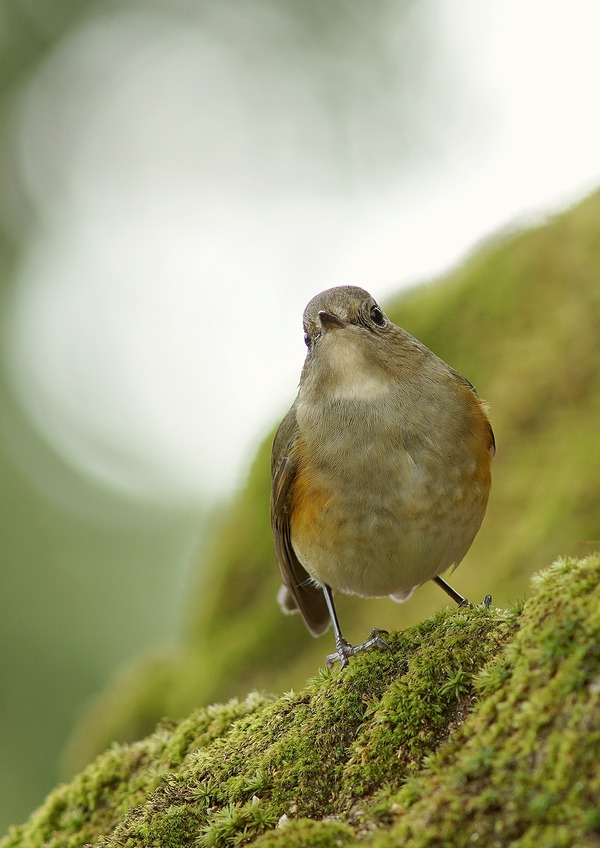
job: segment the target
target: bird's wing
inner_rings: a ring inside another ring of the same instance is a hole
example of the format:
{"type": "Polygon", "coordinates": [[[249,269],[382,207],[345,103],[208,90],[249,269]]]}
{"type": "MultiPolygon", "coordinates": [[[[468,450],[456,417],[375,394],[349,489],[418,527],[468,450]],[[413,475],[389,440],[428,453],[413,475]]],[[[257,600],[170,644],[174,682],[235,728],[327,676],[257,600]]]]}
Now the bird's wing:
{"type": "Polygon", "coordinates": [[[495,435],[491,423],[487,417],[487,409],[488,405],[480,398],[478,393],[473,384],[459,372],[449,366],[448,367],[451,372],[465,385],[471,390],[479,402],[486,419],[486,427],[488,435],[488,449],[491,456],[493,457],[496,452],[496,446],[495,435]]]}
{"type": "Polygon", "coordinates": [[[293,449],[297,427],[294,407],[292,408],[279,427],[274,440],[272,459],[271,521],[274,539],[275,552],[285,590],[285,597],[281,598],[283,607],[289,612],[299,610],[309,631],[316,636],[321,635],[329,626],[329,615],[322,589],[314,584],[307,572],[299,561],[292,545],[289,509],[293,484],[297,471],[297,463],[293,457],[293,449]]]}

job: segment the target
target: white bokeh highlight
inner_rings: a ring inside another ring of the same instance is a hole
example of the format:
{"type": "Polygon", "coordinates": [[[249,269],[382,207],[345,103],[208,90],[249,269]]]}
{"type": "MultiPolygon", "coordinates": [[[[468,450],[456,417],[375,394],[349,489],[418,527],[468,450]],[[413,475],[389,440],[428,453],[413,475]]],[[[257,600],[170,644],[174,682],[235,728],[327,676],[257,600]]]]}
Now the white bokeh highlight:
{"type": "MultiPolygon", "coordinates": [[[[517,219],[536,218],[581,196],[600,182],[600,120],[595,106],[600,59],[595,40],[600,13],[593,1],[564,4],[437,0],[406,22],[389,22],[386,45],[391,54],[406,41],[406,25],[418,32],[433,17],[436,61],[415,79],[414,134],[398,158],[372,162],[378,133],[398,131],[396,114],[385,127],[387,91],[371,108],[371,124],[350,113],[345,163],[337,160],[339,141],[325,106],[298,67],[281,77],[281,53],[271,74],[268,59],[252,63],[223,37],[231,23],[217,16],[213,30],[164,14],[111,14],[86,24],[61,45],[32,82],[18,122],[22,175],[37,218],[6,315],[13,388],[39,431],[72,463],[100,481],[140,496],[189,502],[205,493],[226,493],[242,477],[256,445],[293,398],[303,358],[301,315],[305,303],[320,289],[339,284],[361,284],[381,299],[408,284],[443,271],[488,233],[517,219]]],[[[281,19],[262,18],[276,40],[288,34],[281,19]]]]}

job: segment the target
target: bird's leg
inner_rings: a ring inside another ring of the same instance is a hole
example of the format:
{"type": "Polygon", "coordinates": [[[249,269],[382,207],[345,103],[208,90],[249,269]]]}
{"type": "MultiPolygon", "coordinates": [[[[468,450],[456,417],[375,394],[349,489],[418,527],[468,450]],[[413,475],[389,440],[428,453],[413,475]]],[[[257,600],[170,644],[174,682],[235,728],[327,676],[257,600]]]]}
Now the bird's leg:
{"type": "Polygon", "coordinates": [[[469,605],[468,600],[453,589],[444,579],[439,576],[433,577],[433,582],[435,583],[447,593],[458,606],[465,606],[469,605]]]}
{"type": "MultiPolygon", "coordinates": [[[[439,576],[433,577],[433,582],[435,583],[446,592],[459,607],[471,606],[470,605],[469,601],[453,589],[444,579],[439,576]]],[[[484,597],[483,606],[488,610],[492,601],[492,596],[488,594],[484,597]]]]}
{"type": "Polygon", "coordinates": [[[341,669],[345,668],[348,664],[349,658],[373,647],[377,647],[384,648],[391,652],[391,648],[379,634],[388,632],[384,630],[374,629],[370,632],[367,640],[361,644],[353,646],[344,638],[341,632],[335,608],[331,589],[327,584],[323,584],[322,588],[332,624],[336,643],[336,652],[327,655],[326,660],[326,666],[330,669],[337,660],[341,661],[341,669]]]}

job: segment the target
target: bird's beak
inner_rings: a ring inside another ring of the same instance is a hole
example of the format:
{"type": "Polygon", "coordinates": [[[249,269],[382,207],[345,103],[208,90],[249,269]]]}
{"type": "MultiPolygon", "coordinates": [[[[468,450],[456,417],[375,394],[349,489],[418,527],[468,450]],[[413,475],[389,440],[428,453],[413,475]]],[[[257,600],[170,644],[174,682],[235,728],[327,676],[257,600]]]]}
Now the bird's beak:
{"type": "Polygon", "coordinates": [[[319,311],[318,315],[323,329],[326,332],[332,330],[343,328],[347,325],[344,322],[334,314],[324,311],[319,311]]]}

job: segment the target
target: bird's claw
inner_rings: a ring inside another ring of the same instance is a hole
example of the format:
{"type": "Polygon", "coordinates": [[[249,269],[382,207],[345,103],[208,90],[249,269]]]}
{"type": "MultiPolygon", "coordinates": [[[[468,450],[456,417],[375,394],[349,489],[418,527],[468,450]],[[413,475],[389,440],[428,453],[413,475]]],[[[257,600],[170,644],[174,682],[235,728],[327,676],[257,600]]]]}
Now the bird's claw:
{"type": "Polygon", "coordinates": [[[367,639],[364,643],[354,646],[351,645],[345,638],[341,637],[336,640],[336,651],[326,656],[326,664],[329,669],[338,661],[341,661],[341,669],[347,667],[350,658],[368,649],[375,647],[386,649],[391,653],[390,645],[381,637],[381,633],[387,635],[388,631],[376,628],[371,630],[367,639]]]}
{"type": "MultiPolygon", "coordinates": [[[[487,593],[480,605],[484,607],[484,609],[489,610],[492,602],[492,595],[487,593]]],[[[464,608],[471,607],[472,605],[469,600],[465,598],[458,604],[458,608],[464,608]]]]}

